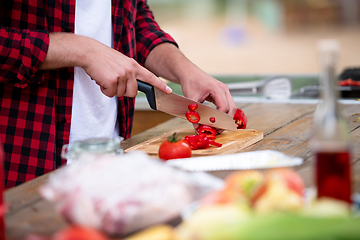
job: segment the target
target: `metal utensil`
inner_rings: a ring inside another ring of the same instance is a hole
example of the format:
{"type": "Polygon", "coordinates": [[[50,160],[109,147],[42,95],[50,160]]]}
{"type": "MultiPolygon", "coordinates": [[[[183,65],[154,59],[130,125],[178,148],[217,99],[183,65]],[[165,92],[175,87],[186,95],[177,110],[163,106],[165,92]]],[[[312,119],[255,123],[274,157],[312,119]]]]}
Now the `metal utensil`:
{"type": "Polygon", "coordinates": [[[231,94],[261,94],[268,98],[273,99],[286,99],[290,98],[292,91],[292,87],[291,80],[286,77],[274,76],[261,80],[249,82],[245,82],[231,83],[227,84],[231,94]]]}
{"type": "MultiPolygon", "coordinates": [[[[320,94],[320,86],[318,85],[311,85],[309,86],[305,86],[303,87],[298,91],[293,94],[293,97],[314,98],[319,98],[320,94]]],[[[340,97],[346,99],[354,99],[359,97],[360,95],[360,87],[358,86],[337,86],[337,89],[340,93],[340,97]]]]}
{"type": "Polygon", "coordinates": [[[188,106],[190,104],[197,104],[198,106],[196,110],[200,115],[200,119],[199,124],[205,124],[217,128],[231,130],[238,130],[234,120],[227,114],[218,110],[174,93],[168,94],[163,92],[151,85],[147,83],[137,80],[138,84],[138,90],[145,93],[149,104],[152,109],[161,111],[180,118],[186,119],[186,112],[189,111],[188,106]],[[214,123],[210,121],[210,117],[214,117],[216,121],[214,123]]]}

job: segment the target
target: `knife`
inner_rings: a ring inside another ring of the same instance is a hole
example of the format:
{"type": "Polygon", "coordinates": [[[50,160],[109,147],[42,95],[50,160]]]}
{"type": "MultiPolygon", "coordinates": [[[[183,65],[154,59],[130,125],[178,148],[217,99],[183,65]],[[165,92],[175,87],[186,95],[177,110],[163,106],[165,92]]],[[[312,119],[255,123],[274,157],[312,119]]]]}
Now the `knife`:
{"type": "Polygon", "coordinates": [[[166,113],[186,120],[186,112],[189,111],[188,105],[194,103],[198,105],[196,111],[200,115],[200,119],[199,124],[204,124],[213,127],[221,129],[232,130],[237,130],[237,127],[232,117],[225,113],[190,99],[177,94],[173,93],[168,94],[163,92],[151,85],[143,81],[137,80],[138,86],[138,90],[145,93],[148,102],[150,107],[154,110],[158,110],[166,113]],[[211,117],[215,117],[215,121],[213,124],[210,120],[211,117]]]}

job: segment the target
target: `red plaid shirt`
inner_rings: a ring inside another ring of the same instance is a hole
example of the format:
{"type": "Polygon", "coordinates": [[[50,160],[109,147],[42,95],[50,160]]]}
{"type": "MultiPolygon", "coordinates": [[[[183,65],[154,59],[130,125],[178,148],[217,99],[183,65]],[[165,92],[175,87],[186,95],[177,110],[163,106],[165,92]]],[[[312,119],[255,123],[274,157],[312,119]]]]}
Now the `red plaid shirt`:
{"type": "MultiPolygon", "coordinates": [[[[5,180],[7,188],[14,186],[56,169],[64,163],[60,156],[62,146],[68,143],[70,128],[74,74],[73,68],[67,68],[49,71],[40,71],[39,68],[46,56],[49,43],[49,32],[74,32],[75,6],[75,0],[13,0],[11,1],[1,1],[0,7],[0,139],[4,146],[5,156],[5,180]]],[[[112,16],[114,32],[114,48],[128,56],[135,59],[143,65],[147,56],[153,47],[163,42],[171,42],[175,44],[174,40],[160,29],[147,5],[146,0],[112,0],[112,16]]],[[[118,116],[120,128],[120,135],[126,138],[130,137],[134,108],[134,98],[123,97],[119,99],[118,116]]]]}

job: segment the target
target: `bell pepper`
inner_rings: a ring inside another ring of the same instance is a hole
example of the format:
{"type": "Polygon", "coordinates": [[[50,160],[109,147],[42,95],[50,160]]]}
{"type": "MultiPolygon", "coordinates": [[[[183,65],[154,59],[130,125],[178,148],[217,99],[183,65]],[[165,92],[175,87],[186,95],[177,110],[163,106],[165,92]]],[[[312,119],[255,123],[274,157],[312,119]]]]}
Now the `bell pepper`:
{"type": "Polygon", "coordinates": [[[189,122],[194,123],[198,123],[200,120],[200,116],[197,112],[189,110],[189,111],[186,112],[186,117],[189,122]]]}
{"type": "Polygon", "coordinates": [[[233,118],[233,121],[234,119],[237,126],[237,129],[245,129],[247,124],[247,118],[243,111],[241,109],[237,109],[237,110],[233,118]]]}
{"type": "Polygon", "coordinates": [[[215,123],[215,117],[210,117],[209,121],[213,123],[215,123]]]}
{"type": "Polygon", "coordinates": [[[217,130],[214,128],[210,126],[201,124],[196,130],[196,131],[199,135],[204,134],[210,139],[215,139],[217,134],[217,130]]]}

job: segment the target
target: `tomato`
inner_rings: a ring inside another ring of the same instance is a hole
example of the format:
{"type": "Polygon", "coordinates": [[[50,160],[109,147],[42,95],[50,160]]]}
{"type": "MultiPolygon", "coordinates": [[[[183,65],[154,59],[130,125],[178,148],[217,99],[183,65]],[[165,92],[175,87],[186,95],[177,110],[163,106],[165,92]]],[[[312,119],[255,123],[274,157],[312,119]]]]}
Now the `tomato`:
{"type": "Polygon", "coordinates": [[[174,135],[169,136],[167,140],[166,140],[160,145],[158,153],[159,153],[159,158],[165,160],[180,158],[187,158],[191,157],[191,148],[189,144],[184,140],[179,140],[176,135],[176,133],[172,134],[174,135]]]}
{"type": "Polygon", "coordinates": [[[57,232],[51,239],[52,240],[107,240],[110,238],[107,238],[104,234],[97,230],[93,228],[89,227],[74,225],[72,225],[57,232]]]}

